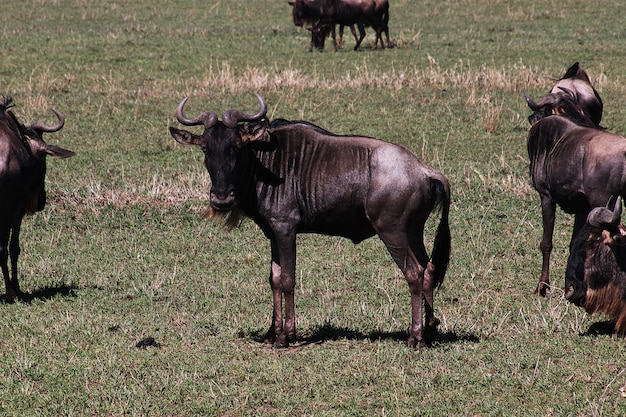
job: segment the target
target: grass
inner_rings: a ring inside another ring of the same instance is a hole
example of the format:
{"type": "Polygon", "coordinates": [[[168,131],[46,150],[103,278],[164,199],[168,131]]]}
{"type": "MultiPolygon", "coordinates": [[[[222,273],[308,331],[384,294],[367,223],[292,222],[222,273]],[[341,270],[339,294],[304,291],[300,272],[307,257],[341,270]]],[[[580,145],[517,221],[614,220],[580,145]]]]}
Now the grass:
{"type": "Polygon", "coordinates": [[[369,32],[361,51],[353,53],[349,36],[344,50],[308,53],[308,32],[292,26],[289,6],[284,1],[143,1],[33,0],[3,4],[0,27],[3,50],[0,65],[0,93],[14,96],[17,115],[24,121],[54,121],[51,106],[66,114],[66,126],[47,140],[78,152],[74,158],[48,163],[49,202],[45,211],[25,220],[19,269],[22,288],[31,293],[30,301],[0,307],[0,415],[151,415],[400,415],[617,415],[626,413],[625,341],[606,333],[604,316],[590,316],[564,301],[562,287],[572,218],[558,213],[552,267],[553,290],[545,300],[531,296],[539,276],[541,223],[538,198],[529,182],[525,140],[528,129],[523,91],[539,98],[574,61],[581,61],[605,101],[604,125],[614,132],[626,133],[623,8],[611,1],[512,4],[499,1],[392,1],[390,27],[395,49],[372,52],[374,36],[369,32]],[[432,349],[408,350],[404,345],[409,319],[409,296],[405,282],[381,243],[375,238],[356,246],[346,240],[314,235],[299,236],[296,297],[299,340],[290,349],[274,350],[258,342],[271,321],[268,242],[250,220],[230,233],[203,219],[210,183],[199,151],[176,145],[168,132],[176,105],[188,95],[187,114],[232,108],[256,110],[255,91],[267,99],[270,116],[309,120],[335,132],[369,135],[408,146],[424,161],[445,173],[452,185],[453,255],[448,275],[435,300],[442,336],[432,349]],[[161,347],[136,348],[138,342],[152,336],[161,347]]]}

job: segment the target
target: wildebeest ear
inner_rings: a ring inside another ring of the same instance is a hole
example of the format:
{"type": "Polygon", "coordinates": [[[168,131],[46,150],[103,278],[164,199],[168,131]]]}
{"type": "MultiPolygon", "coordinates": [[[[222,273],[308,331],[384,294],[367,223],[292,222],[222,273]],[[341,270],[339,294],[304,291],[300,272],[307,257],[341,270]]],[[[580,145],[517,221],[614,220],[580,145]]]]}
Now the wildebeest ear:
{"type": "Polygon", "coordinates": [[[295,2],[289,1],[288,0],[288,4],[291,6],[294,6],[295,2]]]}
{"type": "Polygon", "coordinates": [[[173,127],[169,127],[170,133],[175,140],[180,143],[186,145],[200,145],[201,143],[202,136],[194,134],[185,130],[181,130],[173,127]]]}
{"type": "Polygon", "coordinates": [[[244,143],[264,138],[269,135],[268,128],[268,124],[266,120],[260,123],[246,124],[240,127],[240,132],[241,138],[244,143]]]}
{"type": "Polygon", "coordinates": [[[55,158],[62,159],[68,158],[75,155],[75,152],[62,148],[52,145],[47,144],[42,141],[29,138],[28,142],[31,149],[34,154],[40,155],[45,154],[55,158]]]}
{"type": "Polygon", "coordinates": [[[62,148],[52,145],[44,145],[46,146],[42,149],[46,154],[58,159],[63,159],[71,157],[75,155],[75,152],[62,148]]]}

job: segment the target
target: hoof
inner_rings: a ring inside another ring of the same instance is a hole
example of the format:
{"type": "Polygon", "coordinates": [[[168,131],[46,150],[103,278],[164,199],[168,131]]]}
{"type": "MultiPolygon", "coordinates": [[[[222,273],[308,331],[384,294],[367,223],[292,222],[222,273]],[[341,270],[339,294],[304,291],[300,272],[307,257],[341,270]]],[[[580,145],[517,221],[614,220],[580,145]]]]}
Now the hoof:
{"type": "Polygon", "coordinates": [[[534,292],[534,295],[537,296],[545,297],[549,286],[548,284],[541,282],[540,282],[534,292]]]}
{"type": "Polygon", "coordinates": [[[276,338],[276,339],[272,345],[273,348],[288,348],[291,340],[292,342],[294,338],[287,337],[284,333],[280,335],[276,338]]]}

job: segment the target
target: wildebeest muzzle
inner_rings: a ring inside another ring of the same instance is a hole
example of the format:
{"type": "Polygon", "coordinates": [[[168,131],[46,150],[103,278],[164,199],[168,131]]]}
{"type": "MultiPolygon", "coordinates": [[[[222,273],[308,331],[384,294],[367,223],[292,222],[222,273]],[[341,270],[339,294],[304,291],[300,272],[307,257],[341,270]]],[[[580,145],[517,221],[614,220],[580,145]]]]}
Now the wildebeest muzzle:
{"type": "Polygon", "coordinates": [[[212,208],[218,211],[229,211],[234,207],[235,203],[235,193],[233,189],[227,190],[221,190],[212,188],[210,192],[210,204],[212,208]]]}

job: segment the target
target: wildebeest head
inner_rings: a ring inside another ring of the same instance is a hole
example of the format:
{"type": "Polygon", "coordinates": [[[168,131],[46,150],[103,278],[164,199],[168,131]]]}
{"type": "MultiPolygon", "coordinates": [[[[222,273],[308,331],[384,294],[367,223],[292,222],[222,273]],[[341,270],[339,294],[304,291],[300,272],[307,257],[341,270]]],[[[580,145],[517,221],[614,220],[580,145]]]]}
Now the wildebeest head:
{"type": "Polygon", "coordinates": [[[316,1],[308,0],[295,0],[287,2],[292,8],[292,13],[294,25],[299,26],[303,26],[308,23],[313,25],[318,20],[319,20],[322,14],[322,4],[321,0],[316,1]]]}
{"type": "Polygon", "coordinates": [[[524,95],[528,106],[534,112],[527,118],[532,126],[544,118],[553,115],[560,115],[565,117],[582,126],[593,127],[597,127],[589,117],[585,113],[583,108],[580,103],[576,93],[564,87],[559,87],[558,91],[548,94],[536,103],[525,91],[524,95]]]}
{"type": "MultiPolygon", "coordinates": [[[[56,116],[58,120],[57,124],[53,126],[49,126],[39,122],[34,122],[30,126],[24,125],[18,121],[16,117],[10,109],[13,105],[11,97],[3,98],[0,104],[0,122],[4,122],[18,139],[22,141],[28,155],[28,161],[18,161],[22,164],[27,164],[32,167],[32,178],[31,187],[28,191],[28,198],[27,213],[31,214],[44,209],[46,201],[45,181],[46,165],[46,156],[50,155],[55,158],[64,159],[76,154],[72,151],[68,150],[52,145],[46,143],[43,139],[43,133],[50,133],[59,131],[64,125],[64,116],[53,108],[52,111],[56,116]]],[[[12,169],[20,169],[16,167],[12,169]]]]}
{"type": "Polygon", "coordinates": [[[264,120],[267,112],[267,105],[261,96],[256,94],[261,109],[255,114],[249,115],[237,110],[224,111],[221,122],[215,112],[207,111],[192,119],[187,119],[182,112],[187,99],[183,99],[176,110],[176,118],[182,124],[188,126],[202,125],[205,129],[201,135],[170,127],[170,133],[176,141],[182,144],[199,146],[205,154],[204,162],[211,179],[210,204],[211,208],[219,212],[226,212],[234,208],[236,201],[237,176],[241,171],[241,150],[245,143],[264,137],[267,133],[267,121],[264,120]]]}
{"type": "Polygon", "coordinates": [[[527,103],[534,113],[529,118],[529,122],[533,125],[541,119],[550,115],[557,114],[565,116],[582,125],[592,127],[600,127],[600,121],[602,117],[603,105],[602,100],[598,93],[591,84],[589,77],[585,71],[581,69],[579,63],[577,62],[569,68],[563,78],[559,79],[549,93],[537,102],[535,102],[525,93],[527,103]]]}
{"type": "Polygon", "coordinates": [[[320,51],[324,49],[325,44],[325,40],[329,35],[332,29],[332,24],[323,22],[319,22],[310,29],[312,36],[312,43],[314,47],[320,51]]]}
{"type": "Polygon", "coordinates": [[[620,196],[615,201],[613,209],[609,207],[610,203],[605,207],[595,208],[589,213],[586,224],[580,232],[578,239],[574,240],[571,248],[573,252],[584,256],[584,263],[577,274],[576,281],[581,282],[584,289],[584,295],[582,299],[572,300],[566,292],[566,298],[575,303],[583,306],[588,313],[600,312],[609,315],[616,323],[616,331],[622,335],[626,335],[626,231],[621,224],[622,203],[620,196]]]}
{"type": "Polygon", "coordinates": [[[574,92],[577,96],[579,102],[585,113],[592,121],[596,126],[600,126],[603,112],[603,103],[599,94],[592,84],[587,72],[582,69],[577,61],[568,69],[563,77],[559,79],[550,92],[555,93],[564,88],[574,92]]]}

